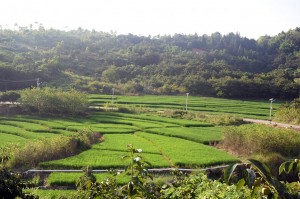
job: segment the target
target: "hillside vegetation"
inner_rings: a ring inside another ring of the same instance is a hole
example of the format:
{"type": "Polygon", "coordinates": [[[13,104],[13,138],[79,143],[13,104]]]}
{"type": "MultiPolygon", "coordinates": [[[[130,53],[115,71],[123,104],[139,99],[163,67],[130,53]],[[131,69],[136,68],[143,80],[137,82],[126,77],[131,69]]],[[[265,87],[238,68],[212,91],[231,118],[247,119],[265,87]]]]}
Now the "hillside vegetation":
{"type": "Polygon", "coordinates": [[[275,120],[281,122],[292,124],[300,125],[300,98],[296,98],[298,99],[295,99],[291,102],[283,105],[279,108],[275,115],[275,120]]]}
{"type": "Polygon", "coordinates": [[[295,98],[299,96],[300,84],[300,28],[286,32],[282,32],[273,37],[263,36],[256,40],[246,38],[234,33],[223,35],[217,32],[210,35],[184,35],[180,34],[149,37],[100,32],[79,29],[67,32],[53,29],[47,30],[41,25],[38,30],[24,27],[16,31],[0,29],[0,91],[18,89],[38,85],[43,85],[63,87],[70,87],[94,93],[112,93],[112,88],[116,88],[116,93],[176,94],[188,92],[194,95],[200,95],[239,98],[295,98]]]}

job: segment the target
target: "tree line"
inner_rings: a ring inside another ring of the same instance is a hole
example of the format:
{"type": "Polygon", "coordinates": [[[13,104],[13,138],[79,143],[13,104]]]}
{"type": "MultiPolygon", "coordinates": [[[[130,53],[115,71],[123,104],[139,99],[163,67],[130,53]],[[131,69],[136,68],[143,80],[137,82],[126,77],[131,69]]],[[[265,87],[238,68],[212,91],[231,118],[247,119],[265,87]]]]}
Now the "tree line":
{"type": "Polygon", "coordinates": [[[230,33],[223,35],[217,32],[210,35],[187,35],[181,34],[149,36],[139,36],[131,34],[121,35],[112,32],[110,33],[85,30],[81,28],[70,31],[64,31],[52,29],[47,30],[41,25],[37,30],[29,27],[23,27],[16,30],[0,29],[0,90],[2,91],[37,86],[35,81],[19,83],[15,81],[24,81],[39,78],[42,85],[73,88],[92,93],[112,93],[111,88],[116,88],[116,93],[167,94],[179,94],[188,92],[194,95],[214,96],[232,98],[276,98],[289,99],[298,97],[300,90],[300,28],[282,32],[275,36],[262,36],[256,40],[243,37],[236,33],[230,33]]]}

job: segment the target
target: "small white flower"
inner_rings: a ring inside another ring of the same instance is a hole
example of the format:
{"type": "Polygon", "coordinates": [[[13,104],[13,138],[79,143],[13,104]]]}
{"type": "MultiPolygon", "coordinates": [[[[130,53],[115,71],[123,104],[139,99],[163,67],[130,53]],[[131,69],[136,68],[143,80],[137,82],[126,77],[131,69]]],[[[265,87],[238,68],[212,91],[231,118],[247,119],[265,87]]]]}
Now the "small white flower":
{"type": "Polygon", "coordinates": [[[135,160],[133,161],[138,162],[141,158],[140,157],[137,157],[133,159],[135,160]]]}
{"type": "Polygon", "coordinates": [[[140,153],[142,152],[142,149],[137,149],[137,152],[140,153]]]}

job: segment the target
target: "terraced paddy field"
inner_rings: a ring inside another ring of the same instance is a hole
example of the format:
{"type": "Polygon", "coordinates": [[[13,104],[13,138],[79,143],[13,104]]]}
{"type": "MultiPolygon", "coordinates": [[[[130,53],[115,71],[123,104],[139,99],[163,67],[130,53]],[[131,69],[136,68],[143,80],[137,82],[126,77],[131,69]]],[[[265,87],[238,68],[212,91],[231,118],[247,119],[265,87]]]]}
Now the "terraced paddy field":
{"type": "MultiPolygon", "coordinates": [[[[207,112],[217,114],[233,114],[237,116],[245,118],[262,119],[268,119],[269,115],[270,106],[269,99],[263,100],[265,101],[235,100],[226,99],[207,97],[200,97],[188,96],[188,110],[194,111],[207,112]]],[[[186,96],[162,96],[147,95],[143,96],[114,96],[114,103],[119,104],[132,106],[152,108],[152,109],[159,110],[171,109],[176,110],[185,110],[186,104],[186,96]]],[[[112,102],[112,96],[104,95],[98,95],[94,94],[89,96],[89,100],[92,105],[97,105],[102,106],[106,104],[112,102]]],[[[275,101],[273,104],[273,114],[282,102],[280,101],[275,101]]]]}
{"type": "MultiPolygon", "coordinates": [[[[128,153],[127,148],[127,144],[133,144],[135,148],[139,148],[143,150],[141,156],[152,164],[151,168],[167,168],[171,167],[192,168],[198,168],[215,165],[221,165],[239,161],[236,157],[230,155],[223,151],[217,149],[209,144],[222,140],[222,127],[213,125],[206,122],[169,118],[146,114],[134,114],[115,112],[106,112],[94,111],[88,117],[76,118],[62,118],[48,117],[26,116],[0,116],[0,148],[8,144],[19,144],[21,148],[28,141],[43,139],[51,139],[57,136],[73,136],[76,132],[86,129],[96,132],[101,132],[103,141],[94,145],[89,149],[71,157],[40,163],[38,168],[43,169],[80,169],[86,166],[92,167],[94,169],[111,169],[109,168],[123,169],[129,162],[120,158],[128,153]]],[[[79,174],[69,173],[65,173],[60,175],[54,174],[50,174],[48,182],[52,185],[72,184],[79,174]]],[[[120,178],[118,183],[122,184],[127,178],[120,178]]],[[[96,178],[102,179],[105,174],[100,175],[96,178]]]]}
{"type": "Polygon", "coordinates": [[[50,139],[57,135],[70,136],[79,130],[88,129],[103,134],[104,141],[98,144],[92,146],[92,148],[77,155],[63,159],[40,163],[40,168],[65,169],[79,169],[85,166],[91,166],[94,168],[121,168],[128,163],[122,161],[120,157],[127,153],[127,144],[132,144],[137,148],[143,149],[144,158],[153,164],[153,167],[174,167],[178,166],[189,167],[199,167],[209,165],[223,164],[236,161],[237,159],[222,151],[218,150],[211,146],[205,145],[211,142],[218,141],[222,139],[221,127],[216,127],[211,124],[202,122],[161,117],[153,115],[142,115],[113,112],[93,112],[88,117],[80,118],[44,118],[32,116],[28,116],[0,117],[0,147],[10,143],[23,143],[27,140],[50,139]],[[213,160],[209,157],[217,157],[213,160]]]}

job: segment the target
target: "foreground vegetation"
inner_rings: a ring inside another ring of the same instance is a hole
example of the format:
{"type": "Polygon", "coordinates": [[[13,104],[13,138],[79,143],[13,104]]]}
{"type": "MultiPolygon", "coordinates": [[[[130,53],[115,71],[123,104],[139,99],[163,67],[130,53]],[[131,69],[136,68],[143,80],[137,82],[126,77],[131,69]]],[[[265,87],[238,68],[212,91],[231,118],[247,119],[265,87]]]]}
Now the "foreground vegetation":
{"type": "Polygon", "coordinates": [[[153,182],[153,177],[147,170],[146,166],[151,164],[145,161],[141,153],[143,149],[135,149],[131,143],[128,147],[128,155],[123,156],[123,159],[128,158],[129,162],[123,173],[127,176],[126,182],[124,186],[118,185],[114,176],[107,177],[103,180],[99,182],[96,177],[89,168],[86,168],[83,175],[77,178],[76,185],[78,191],[68,192],[60,192],[54,191],[46,192],[32,192],[47,198],[62,196],[61,193],[66,198],[133,198],[217,198],[240,198],[238,199],[248,198],[295,199],[299,197],[300,190],[299,183],[299,178],[297,178],[300,173],[300,161],[296,159],[285,162],[279,167],[279,175],[284,174],[292,176],[296,180],[288,181],[281,181],[276,177],[272,175],[268,167],[260,162],[252,159],[242,164],[233,164],[226,168],[223,179],[215,180],[209,177],[203,172],[198,173],[187,176],[182,173],[175,170],[173,174],[173,179],[163,183],[153,182]]]}

